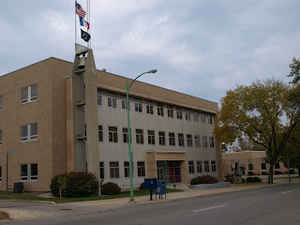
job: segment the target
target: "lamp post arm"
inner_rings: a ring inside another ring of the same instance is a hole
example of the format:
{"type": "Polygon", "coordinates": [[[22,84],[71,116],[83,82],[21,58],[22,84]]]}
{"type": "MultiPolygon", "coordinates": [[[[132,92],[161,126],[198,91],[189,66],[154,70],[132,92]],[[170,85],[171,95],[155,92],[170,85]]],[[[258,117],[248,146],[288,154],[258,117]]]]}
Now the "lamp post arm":
{"type": "Polygon", "coordinates": [[[149,72],[144,72],[142,73],[136,77],[136,78],[132,80],[128,86],[128,93],[133,84],[138,78],[147,73],[149,72]]]}

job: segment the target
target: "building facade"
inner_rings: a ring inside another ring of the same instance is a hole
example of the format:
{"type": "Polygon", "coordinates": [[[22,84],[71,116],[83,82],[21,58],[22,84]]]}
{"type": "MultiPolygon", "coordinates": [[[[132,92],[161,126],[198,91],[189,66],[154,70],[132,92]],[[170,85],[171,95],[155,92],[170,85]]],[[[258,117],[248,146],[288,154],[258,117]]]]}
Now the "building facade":
{"type": "MultiPolygon", "coordinates": [[[[93,173],[103,182],[111,181],[118,184],[124,189],[129,188],[128,132],[127,123],[127,108],[125,94],[125,85],[130,79],[103,71],[96,70],[92,50],[84,49],[76,54],[74,63],[67,62],[56,58],[49,58],[0,77],[0,190],[11,189],[14,183],[21,181],[25,183],[25,190],[36,191],[48,191],[51,178],[56,175],[72,171],[88,171],[93,173]]],[[[192,177],[207,174],[217,177],[221,175],[220,170],[221,157],[217,142],[213,134],[216,113],[218,109],[217,103],[173,91],[145,83],[136,81],[130,92],[131,130],[132,147],[134,161],[133,180],[136,187],[140,185],[145,178],[156,178],[173,183],[181,183],[188,184],[192,177]]]]}
{"type": "MultiPolygon", "coordinates": [[[[266,159],[266,155],[265,151],[242,151],[240,152],[223,153],[222,155],[223,159],[223,170],[224,176],[229,176],[233,175],[235,170],[239,175],[253,176],[251,175],[267,175],[269,172],[270,165],[267,163],[266,159]]],[[[277,174],[281,174],[288,173],[288,170],[281,161],[275,164],[274,173],[277,174]]]]}

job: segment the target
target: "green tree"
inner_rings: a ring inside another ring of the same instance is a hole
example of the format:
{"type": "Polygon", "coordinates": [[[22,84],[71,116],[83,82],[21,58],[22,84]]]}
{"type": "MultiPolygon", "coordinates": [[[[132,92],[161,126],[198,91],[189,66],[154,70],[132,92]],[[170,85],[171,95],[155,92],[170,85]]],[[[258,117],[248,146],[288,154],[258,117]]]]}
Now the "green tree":
{"type": "Polygon", "coordinates": [[[270,164],[270,176],[269,183],[273,183],[273,177],[274,165],[279,159],[281,155],[285,150],[289,139],[297,125],[299,120],[295,107],[288,99],[290,88],[282,82],[273,80],[267,80],[263,82],[258,81],[248,86],[238,86],[236,89],[228,91],[226,95],[221,102],[222,106],[219,114],[218,123],[215,130],[215,134],[220,141],[229,144],[233,143],[237,139],[245,137],[254,144],[266,151],[267,159],[270,164]]]}
{"type": "Polygon", "coordinates": [[[293,57],[292,62],[289,66],[291,70],[289,75],[288,76],[288,77],[292,77],[293,78],[292,83],[296,84],[299,83],[300,79],[300,60],[297,60],[296,57],[293,57]]]}

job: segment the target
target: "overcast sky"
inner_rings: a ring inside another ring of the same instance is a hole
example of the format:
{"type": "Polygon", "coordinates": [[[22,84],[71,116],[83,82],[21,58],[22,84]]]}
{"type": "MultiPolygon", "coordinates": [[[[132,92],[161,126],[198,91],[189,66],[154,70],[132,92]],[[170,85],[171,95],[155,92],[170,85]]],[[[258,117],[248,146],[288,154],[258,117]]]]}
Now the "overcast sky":
{"type": "MultiPolygon", "coordinates": [[[[300,57],[300,0],[294,0],[144,0],[91,0],[91,25],[92,45],[98,69],[105,68],[110,72],[133,78],[141,72],[154,68],[158,68],[158,74],[145,76],[140,80],[210,100],[219,102],[220,98],[226,94],[226,90],[234,88],[239,84],[249,84],[258,79],[276,78],[288,82],[286,76],[289,72],[289,64],[293,56],[300,57]]],[[[74,0],[60,0],[42,1],[32,0],[24,1],[1,0],[0,29],[1,27],[0,75],[4,74],[33,63],[52,56],[72,61],[74,57],[74,0]]],[[[86,9],[86,0],[77,1],[86,9]]]]}

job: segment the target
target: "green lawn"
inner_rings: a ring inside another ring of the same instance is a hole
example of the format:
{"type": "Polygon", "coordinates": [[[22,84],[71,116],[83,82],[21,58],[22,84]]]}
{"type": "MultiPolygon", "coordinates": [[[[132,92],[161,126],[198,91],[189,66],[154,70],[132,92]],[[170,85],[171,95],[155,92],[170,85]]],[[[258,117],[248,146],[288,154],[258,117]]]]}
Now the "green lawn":
{"type": "MultiPolygon", "coordinates": [[[[120,194],[115,195],[95,196],[88,197],[68,198],[64,198],[60,201],[59,199],[54,197],[50,198],[41,197],[34,193],[16,193],[0,191],[0,200],[3,199],[21,200],[38,201],[53,201],[57,203],[75,202],[82,201],[88,201],[101,200],[112,199],[128,197],[130,196],[130,192],[129,191],[125,192],[121,192],[120,194]]],[[[143,190],[137,190],[139,191],[135,191],[135,196],[140,196],[149,195],[149,191],[143,190]]],[[[174,192],[181,192],[184,190],[171,189],[167,189],[168,194],[169,193],[174,192]]]]}

